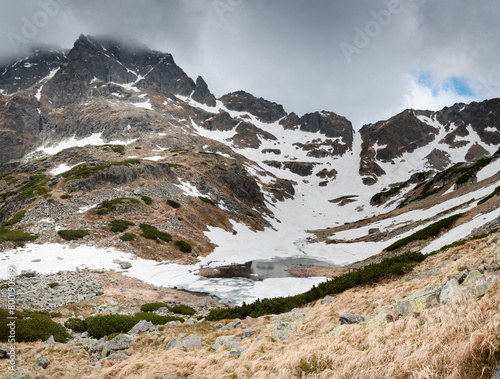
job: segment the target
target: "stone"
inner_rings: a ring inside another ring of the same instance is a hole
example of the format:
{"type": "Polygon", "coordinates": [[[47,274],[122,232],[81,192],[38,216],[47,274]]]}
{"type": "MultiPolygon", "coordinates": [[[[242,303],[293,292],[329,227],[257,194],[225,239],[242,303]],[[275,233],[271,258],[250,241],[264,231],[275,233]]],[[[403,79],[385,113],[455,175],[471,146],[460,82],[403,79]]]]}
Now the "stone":
{"type": "Polygon", "coordinates": [[[49,365],[49,363],[47,359],[43,358],[39,358],[33,366],[35,369],[39,367],[40,367],[45,370],[49,365]]]}
{"type": "Polygon", "coordinates": [[[19,370],[17,369],[15,369],[15,370],[8,373],[5,378],[8,379],[31,379],[31,377],[29,374],[25,374],[19,370]]]}
{"type": "Polygon", "coordinates": [[[128,262],[124,261],[119,264],[120,268],[124,270],[128,269],[132,267],[132,264],[128,262]]]}
{"type": "Polygon", "coordinates": [[[277,315],[273,315],[271,318],[272,321],[276,321],[278,320],[292,322],[305,322],[305,316],[306,316],[308,312],[306,309],[300,308],[296,308],[292,310],[292,311],[277,315]]]}
{"type": "Polygon", "coordinates": [[[237,357],[241,356],[241,354],[247,349],[243,348],[235,347],[236,348],[232,348],[228,354],[225,356],[229,358],[233,357],[237,357]]]}
{"type": "Polygon", "coordinates": [[[238,321],[230,322],[221,328],[223,330],[229,330],[234,329],[240,325],[241,324],[241,320],[236,320],[238,321]]]}
{"type": "Polygon", "coordinates": [[[212,326],[216,329],[221,329],[224,325],[221,323],[217,323],[212,326]]]}
{"type": "Polygon", "coordinates": [[[339,320],[341,325],[346,324],[353,324],[360,323],[365,321],[365,317],[358,315],[350,313],[344,313],[339,316],[339,320]]]}
{"type": "Polygon", "coordinates": [[[467,276],[467,272],[465,271],[454,271],[454,272],[447,276],[448,280],[452,279],[456,279],[460,285],[463,282],[467,276]]]}
{"type": "Polygon", "coordinates": [[[5,359],[9,358],[9,355],[10,351],[8,347],[4,346],[0,346],[0,359],[5,359]]]}
{"type": "Polygon", "coordinates": [[[138,334],[143,333],[154,330],[155,328],[154,324],[152,322],[144,320],[140,320],[128,333],[129,334],[138,334]]]}
{"type": "Polygon", "coordinates": [[[337,328],[336,326],[332,332],[333,337],[334,336],[340,333],[348,324],[341,324],[343,325],[338,325],[337,328]]]}
{"type": "Polygon", "coordinates": [[[393,316],[387,313],[379,313],[378,315],[373,318],[366,321],[365,323],[365,327],[369,330],[377,329],[378,328],[386,325],[389,323],[394,321],[393,316]]]}
{"type": "Polygon", "coordinates": [[[254,329],[249,328],[244,330],[243,335],[244,338],[248,338],[255,334],[257,331],[254,329]]]}
{"type": "Polygon", "coordinates": [[[292,333],[297,329],[297,325],[289,322],[283,321],[277,321],[274,325],[272,329],[271,336],[271,338],[275,341],[285,340],[289,338],[292,333]]]}
{"type": "Polygon", "coordinates": [[[491,379],[500,379],[500,362],[497,367],[495,369],[492,374],[491,379]]]}
{"type": "Polygon", "coordinates": [[[373,234],[380,233],[380,229],[378,228],[370,228],[368,231],[369,236],[370,235],[373,234]]]}
{"type": "Polygon", "coordinates": [[[439,300],[441,304],[445,304],[451,299],[456,296],[461,294],[462,290],[457,279],[453,278],[451,278],[444,286],[439,296],[439,300]]]}
{"type": "Polygon", "coordinates": [[[102,351],[102,356],[105,357],[114,352],[119,350],[123,350],[127,349],[131,346],[134,339],[133,337],[127,334],[120,334],[112,339],[112,340],[106,343],[102,351]]]}
{"type": "Polygon", "coordinates": [[[491,282],[490,280],[486,280],[482,279],[484,280],[476,280],[474,283],[467,286],[463,289],[463,294],[478,298],[482,297],[487,291],[491,282]]]}
{"type": "Polygon", "coordinates": [[[123,361],[129,358],[130,357],[126,354],[122,352],[113,352],[106,358],[109,360],[119,361],[123,361]]]}
{"type": "Polygon", "coordinates": [[[167,344],[166,349],[167,350],[178,347],[180,348],[193,349],[201,349],[201,341],[200,337],[194,334],[184,337],[184,334],[180,334],[179,336],[174,338],[167,344]]]}
{"type": "Polygon", "coordinates": [[[487,241],[487,245],[489,245],[496,242],[500,240],[500,232],[494,233],[496,234],[491,235],[487,241]]]}
{"type": "Polygon", "coordinates": [[[479,270],[476,269],[471,271],[470,272],[467,276],[462,284],[463,285],[467,285],[478,281],[479,280],[484,280],[485,277],[484,276],[479,270]]]}
{"type": "Polygon", "coordinates": [[[32,278],[36,276],[36,272],[32,270],[22,270],[20,274],[21,277],[30,278],[32,278]]]}
{"type": "Polygon", "coordinates": [[[336,297],[332,296],[325,296],[324,298],[320,299],[316,302],[315,307],[318,306],[322,305],[327,304],[333,303],[336,299],[336,297]]]}
{"type": "Polygon", "coordinates": [[[55,344],[56,342],[53,336],[51,335],[45,342],[45,343],[50,344],[55,344]]]}
{"type": "Polygon", "coordinates": [[[419,314],[425,309],[429,308],[431,304],[434,299],[438,298],[439,295],[443,286],[439,284],[438,286],[428,287],[423,290],[419,291],[408,296],[398,301],[395,305],[395,310],[397,315],[402,316],[414,316],[419,314]]]}
{"type": "Polygon", "coordinates": [[[500,264],[500,248],[497,248],[494,252],[494,254],[497,264],[500,264]]]}
{"type": "Polygon", "coordinates": [[[225,347],[226,348],[231,349],[238,346],[237,345],[240,343],[236,340],[235,341],[235,336],[220,336],[216,338],[215,343],[209,348],[212,350],[217,350],[221,347],[225,347]]]}

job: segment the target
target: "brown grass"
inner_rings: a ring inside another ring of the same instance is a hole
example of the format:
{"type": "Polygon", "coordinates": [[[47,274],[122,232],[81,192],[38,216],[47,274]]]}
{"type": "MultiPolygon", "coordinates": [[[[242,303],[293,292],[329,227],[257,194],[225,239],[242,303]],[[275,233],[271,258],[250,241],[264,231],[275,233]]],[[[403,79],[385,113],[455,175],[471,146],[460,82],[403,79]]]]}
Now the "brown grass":
{"type": "MultiPolygon", "coordinates": [[[[487,246],[484,240],[474,241],[426,260],[409,275],[403,278],[387,280],[377,285],[354,288],[339,295],[333,303],[310,308],[305,322],[287,341],[271,342],[270,317],[243,320],[246,327],[261,328],[254,336],[242,339],[243,329],[228,331],[213,328],[208,323],[170,327],[159,333],[141,336],[132,345],[130,358],[122,362],[99,361],[94,367],[88,360],[88,354],[83,349],[64,345],[50,346],[40,343],[19,345],[23,353],[20,357],[21,370],[35,374],[31,366],[37,360],[33,357],[38,354],[51,360],[51,378],[153,378],[157,375],[204,378],[377,378],[488,378],[496,364],[500,342],[500,283],[497,275],[487,274],[496,280],[482,299],[454,300],[443,306],[436,304],[417,317],[399,318],[393,313],[396,322],[370,332],[361,325],[348,325],[335,336],[332,332],[338,324],[339,313],[350,312],[374,317],[379,306],[390,306],[405,295],[425,287],[446,281],[446,275],[467,263],[493,263],[493,251],[500,243],[487,246]],[[222,348],[215,352],[207,350],[218,335],[236,335],[241,347],[248,348],[240,358],[226,358],[228,351],[222,348]],[[166,351],[165,347],[169,340],[182,332],[198,334],[202,339],[202,349],[196,351],[177,349],[166,351]],[[440,272],[428,278],[421,274],[432,268],[439,268],[440,272]]],[[[3,366],[0,373],[7,372],[3,366]]]]}

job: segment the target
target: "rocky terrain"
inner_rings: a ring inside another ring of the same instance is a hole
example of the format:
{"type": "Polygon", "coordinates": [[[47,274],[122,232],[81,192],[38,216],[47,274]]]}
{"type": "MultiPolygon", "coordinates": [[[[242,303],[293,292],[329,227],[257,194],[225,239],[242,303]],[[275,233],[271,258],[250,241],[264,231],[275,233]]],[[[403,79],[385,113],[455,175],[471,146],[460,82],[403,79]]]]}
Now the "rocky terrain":
{"type": "MultiPolygon", "coordinates": [[[[363,126],[358,132],[346,118],[326,110],[298,116],[281,105],[240,90],[216,97],[202,77],[191,80],[168,53],[153,51],[138,42],[119,42],[107,36],[81,36],[67,52],[39,47],[31,55],[0,68],[0,261],[18,268],[16,283],[16,311],[28,312],[27,320],[45,316],[61,328],[52,338],[20,343],[18,372],[8,377],[112,378],[357,377],[479,377],[488,378],[496,365],[499,350],[498,241],[500,194],[500,99],[453,105],[436,112],[408,109],[388,119],[363,126]],[[405,257],[420,253],[423,258],[369,284],[361,282],[337,293],[326,294],[281,313],[213,321],[215,311],[269,297],[289,298],[333,278],[358,273],[396,257],[405,257]],[[260,278],[219,277],[218,272],[256,260],[298,258],[326,261],[330,267],[312,264],[296,265],[280,276],[260,278]],[[101,336],[82,326],[101,315],[132,324],[101,336]],[[148,303],[160,303],[159,309],[142,310],[148,303]]],[[[0,282],[0,305],[8,306],[9,282],[0,282]]],[[[0,347],[0,358],[7,357],[6,347],[0,347]]]]}

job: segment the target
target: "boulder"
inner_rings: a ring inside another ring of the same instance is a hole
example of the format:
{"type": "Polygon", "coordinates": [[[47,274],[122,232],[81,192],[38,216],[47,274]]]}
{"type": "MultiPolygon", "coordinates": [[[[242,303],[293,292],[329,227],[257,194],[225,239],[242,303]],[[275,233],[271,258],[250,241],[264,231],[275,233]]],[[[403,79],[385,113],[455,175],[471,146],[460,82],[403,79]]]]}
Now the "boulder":
{"type": "Polygon", "coordinates": [[[467,276],[467,272],[465,271],[455,271],[446,277],[449,279],[456,279],[460,285],[463,282],[467,276]]]}
{"type": "Polygon", "coordinates": [[[113,352],[106,358],[109,360],[119,361],[123,361],[129,358],[130,357],[126,354],[122,352],[113,352]]]}
{"type": "Polygon", "coordinates": [[[230,330],[234,329],[239,326],[241,325],[241,320],[237,320],[233,322],[230,322],[221,328],[223,330],[230,330]]]}
{"type": "Polygon", "coordinates": [[[498,248],[494,251],[495,257],[497,264],[500,264],[500,248],[498,248]]]}
{"type": "Polygon", "coordinates": [[[186,337],[184,333],[182,333],[177,337],[173,338],[166,346],[166,350],[169,350],[177,347],[189,349],[201,349],[201,340],[199,336],[193,334],[186,337]]]}
{"type": "Polygon", "coordinates": [[[341,325],[346,324],[353,324],[360,323],[365,321],[365,317],[358,315],[350,313],[344,313],[339,316],[339,320],[341,325]]]}
{"type": "Polygon", "coordinates": [[[394,321],[393,316],[387,313],[379,313],[378,315],[373,318],[366,321],[365,325],[368,330],[372,330],[386,325],[389,323],[394,321]]]}
{"type": "Polygon", "coordinates": [[[322,305],[327,304],[333,303],[336,299],[336,297],[332,296],[325,296],[324,298],[320,299],[316,302],[315,307],[322,305]]]}
{"type": "Polygon", "coordinates": [[[9,358],[9,355],[10,351],[8,347],[4,346],[0,346],[0,359],[5,359],[9,358]]]}
{"type": "Polygon", "coordinates": [[[479,270],[475,269],[471,271],[470,272],[467,276],[462,284],[463,285],[469,285],[474,283],[478,281],[482,281],[486,278],[484,276],[479,270]]]}
{"type": "Polygon", "coordinates": [[[500,232],[494,233],[496,234],[491,235],[487,241],[487,245],[489,245],[496,242],[500,240],[500,232]]]}
{"type": "Polygon", "coordinates": [[[439,296],[443,286],[439,284],[439,286],[428,287],[423,290],[419,291],[404,298],[398,301],[395,305],[395,310],[397,315],[404,316],[411,316],[420,314],[423,310],[430,307],[433,300],[439,296]]]}
{"type": "Polygon", "coordinates": [[[133,337],[127,334],[120,334],[112,339],[112,340],[106,343],[102,351],[102,357],[106,357],[110,354],[116,351],[128,349],[131,346],[134,339],[133,337]]]}
{"type": "Polygon", "coordinates": [[[228,354],[225,356],[229,358],[234,357],[238,357],[247,349],[243,348],[235,347],[236,348],[232,348],[228,354]]]}
{"type": "Polygon", "coordinates": [[[456,295],[460,295],[462,292],[462,290],[457,279],[453,278],[451,278],[444,286],[439,296],[439,300],[441,304],[445,304],[456,295]]]}
{"type": "Polygon", "coordinates": [[[244,338],[248,338],[255,334],[257,331],[254,329],[249,328],[244,330],[243,335],[244,338]]]}
{"type": "Polygon", "coordinates": [[[477,280],[471,284],[467,285],[463,290],[463,293],[472,297],[479,298],[483,296],[485,296],[484,295],[488,289],[490,284],[491,284],[491,280],[484,280],[484,276],[483,279],[481,279],[477,280]]]}
{"type": "Polygon", "coordinates": [[[305,316],[306,316],[308,312],[306,309],[300,308],[296,308],[291,311],[286,313],[284,313],[277,315],[273,315],[271,318],[272,321],[276,321],[281,320],[279,321],[296,322],[305,322],[305,316]]]}
{"type": "Polygon", "coordinates": [[[500,362],[497,367],[495,369],[492,374],[491,379],[500,379],[500,362]]]}
{"type": "Polygon", "coordinates": [[[275,341],[279,341],[288,339],[292,333],[293,332],[297,329],[297,325],[289,322],[283,321],[277,321],[274,325],[272,329],[271,338],[275,341]]]}
{"type": "Polygon", "coordinates": [[[17,369],[15,369],[15,370],[8,373],[5,378],[8,379],[31,379],[31,376],[28,374],[26,374],[17,369]]]}
{"type": "Polygon", "coordinates": [[[226,348],[231,349],[238,346],[239,342],[235,339],[235,336],[219,336],[218,338],[217,336],[215,343],[211,346],[210,350],[217,350],[221,347],[225,347],[226,348]]]}
{"type": "Polygon", "coordinates": [[[149,321],[144,320],[140,320],[128,333],[129,334],[138,334],[150,331],[155,329],[155,327],[153,323],[149,321]]]}
{"type": "Polygon", "coordinates": [[[33,366],[34,370],[35,369],[39,367],[40,367],[45,370],[49,365],[49,361],[47,359],[43,358],[39,358],[33,366]]]}

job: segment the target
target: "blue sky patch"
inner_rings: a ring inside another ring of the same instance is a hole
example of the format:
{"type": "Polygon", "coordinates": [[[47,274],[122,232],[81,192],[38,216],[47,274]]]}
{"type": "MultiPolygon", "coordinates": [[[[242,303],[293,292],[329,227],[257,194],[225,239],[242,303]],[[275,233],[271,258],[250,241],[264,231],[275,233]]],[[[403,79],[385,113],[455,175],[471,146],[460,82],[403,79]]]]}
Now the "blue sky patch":
{"type": "Polygon", "coordinates": [[[467,97],[474,97],[474,92],[471,88],[466,77],[451,76],[441,82],[437,81],[432,73],[428,72],[420,72],[417,77],[417,83],[421,86],[426,87],[430,89],[433,97],[437,97],[438,94],[442,91],[447,92],[451,92],[457,95],[467,97]]]}

